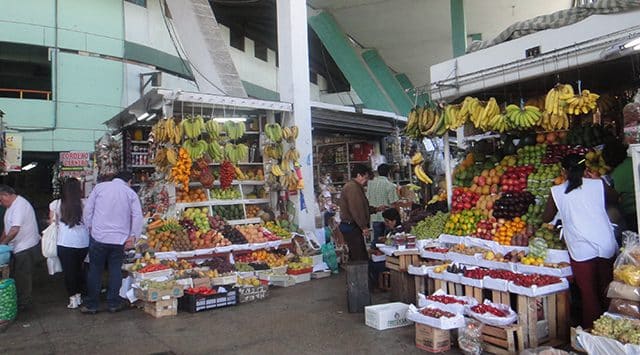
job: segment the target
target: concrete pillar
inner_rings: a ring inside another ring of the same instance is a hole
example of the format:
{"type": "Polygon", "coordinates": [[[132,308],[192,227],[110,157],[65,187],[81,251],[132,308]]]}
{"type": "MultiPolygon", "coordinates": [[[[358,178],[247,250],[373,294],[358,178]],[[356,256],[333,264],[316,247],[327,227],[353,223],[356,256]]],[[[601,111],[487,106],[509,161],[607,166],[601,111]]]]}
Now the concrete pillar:
{"type": "Polygon", "coordinates": [[[425,106],[423,105],[430,100],[427,94],[420,92],[416,101],[416,93],[414,89],[414,85],[405,73],[395,74],[395,79],[399,82],[402,87],[407,93],[412,103],[412,106],[425,106]]]}
{"type": "Polygon", "coordinates": [[[284,120],[286,125],[296,124],[299,129],[299,135],[295,145],[300,154],[300,161],[304,185],[303,194],[306,207],[304,211],[300,211],[300,194],[292,199],[296,206],[296,213],[299,227],[306,231],[311,231],[315,229],[314,208],[315,202],[313,173],[312,138],[308,50],[307,11],[306,2],[298,0],[277,0],[277,24],[279,67],[278,72],[278,89],[281,101],[293,103],[293,114],[284,120]]]}
{"type": "Polygon", "coordinates": [[[464,0],[450,0],[450,12],[451,18],[452,38],[453,56],[456,57],[466,54],[466,38],[467,36],[465,19],[464,12],[464,0]]]}

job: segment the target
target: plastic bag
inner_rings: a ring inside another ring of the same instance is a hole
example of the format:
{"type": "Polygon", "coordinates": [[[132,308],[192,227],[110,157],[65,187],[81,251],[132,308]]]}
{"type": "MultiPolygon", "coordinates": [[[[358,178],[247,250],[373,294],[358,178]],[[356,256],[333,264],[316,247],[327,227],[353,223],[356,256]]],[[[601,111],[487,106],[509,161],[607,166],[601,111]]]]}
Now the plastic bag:
{"type": "Polygon", "coordinates": [[[636,302],[640,302],[640,287],[634,287],[618,281],[614,281],[610,283],[607,293],[607,298],[619,298],[627,300],[636,302]]]}
{"type": "Polygon", "coordinates": [[[483,352],[482,343],[483,345],[482,336],[482,330],[483,324],[476,320],[472,319],[468,319],[464,327],[459,328],[458,333],[458,343],[460,350],[462,350],[464,354],[471,355],[479,355],[483,352]]]}
{"type": "Polygon", "coordinates": [[[9,321],[14,320],[17,314],[17,295],[16,290],[15,283],[13,279],[5,279],[0,281],[0,321],[9,321]]]}
{"type": "Polygon", "coordinates": [[[623,234],[625,238],[623,251],[616,259],[614,265],[614,280],[622,282],[628,285],[636,287],[640,286],[640,242],[637,234],[624,232],[623,234]]]}
{"type": "Polygon", "coordinates": [[[549,346],[544,346],[533,349],[527,349],[522,352],[521,351],[521,355],[565,355],[569,354],[569,353],[563,350],[557,349],[555,349],[549,346]]]}
{"type": "Polygon", "coordinates": [[[57,257],[57,239],[58,229],[56,224],[52,222],[42,233],[42,238],[41,243],[42,253],[44,257],[49,258],[53,257],[57,257]]]}
{"type": "Polygon", "coordinates": [[[508,316],[501,317],[494,315],[490,313],[486,313],[480,314],[475,312],[471,309],[468,310],[468,314],[472,317],[480,321],[485,324],[495,326],[505,326],[514,323],[517,319],[517,315],[508,305],[502,304],[493,303],[487,300],[482,303],[486,305],[492,306],[506,312],[508,316]]]}
{"type": "Polygon", "coordinates": [[[46,259],[47,263],[47,267],[49,275],[53,275],[56,273],[61,272],[63,271],[60,259],[57,257],[50,257],[46,259]]]}
{"type": "Polygon", "coordinates": [[[616,299],[611,299],[610,304],[608,311],[611,313],[615,313],[633,318],[640,319],[640,302],[636,302],[623,299],[619,299],[615,298],[616,299]]]}
{"type": "Polygon", "coordinates": [[[323,260],[328,266],[334,274],[338,273],[338,266],[337,255],[335,251],[335,245],[331,242],[322,245],[321,249],[323,260]]]}

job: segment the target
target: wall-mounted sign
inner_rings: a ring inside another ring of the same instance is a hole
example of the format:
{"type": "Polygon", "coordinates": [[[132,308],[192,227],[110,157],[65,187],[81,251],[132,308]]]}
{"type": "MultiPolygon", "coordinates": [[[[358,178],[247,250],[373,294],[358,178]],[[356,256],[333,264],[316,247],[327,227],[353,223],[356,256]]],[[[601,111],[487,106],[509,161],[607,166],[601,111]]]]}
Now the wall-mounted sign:
{"type": "Polygon", "coordinates": [[[22,167],[22,135],[13,133],[5,133],[5,141],[6,145],[5,152],[5,156],[6,172],[12,172],[21,171],[22,167]]]}
{"type": "Polygon", "coordinates": [[[82,177],[89,174],[92,174],[92,167],[91,152],[80,152],[72,151],[70,152],[61,152],[59,156],[60,166],[60,176],[63,177],[82,177]]]}

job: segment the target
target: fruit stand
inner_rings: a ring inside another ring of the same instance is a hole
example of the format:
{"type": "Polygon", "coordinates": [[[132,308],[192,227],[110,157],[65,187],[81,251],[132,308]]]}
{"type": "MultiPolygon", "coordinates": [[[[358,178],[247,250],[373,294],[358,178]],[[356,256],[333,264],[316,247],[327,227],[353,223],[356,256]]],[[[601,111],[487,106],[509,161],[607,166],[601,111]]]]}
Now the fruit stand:
{"type": "MultiPolygon", "coordinates": [[[[550,224],[543,223],[541,218],[551,187],[564,182],[559,163],[565,155],[574,154],[584,155],[588,177],[596,178],[609,172],[602,156],[602,145],[606,140],[620,135],[622,126],[619,115],[623,102],[611,93],[599,95],[583,87],[558,83],[541,96],[535,96],[510,103],[506,97],[481,99],[469,96],[454,104],[434,104],[414,109],[409,115],[405,133],[415,140],[443,138],[449,211],[428,216],[414,225],[407,232],[416,237],[420,258],[408,260],[407,273],[414,276],[415,300],[419,305],[420,299],[439,291],[450,297],[467,297],[480,303],[487,302],[513,311],[517,315],[511,323],[498,326],[484,322],[482,337],[487,344],[485,350],[492,353],[513,353],[543,344],[555,346],[569,341],[569,283],[572,278],[569,256],[555,220],[550,224]]],[[[415,311],[424,316],[444,321],[447,317],[431,308],[415,311]]],[[[422,157],[414,156],[411,162],[420,170],[424,169],[422,157]]],[[[393,251],[387,251],[388,259],[392,259],[393,251]]],[[[447,311],[447,306],[434,309],[447,311]]]]}
{"type": "MultiPolygon", "coordinates": [[[[306,247],[316,241],[303,235],[292,244],[293,238],[301,233],[296,224],[296,210],[288,196],[297,195],[304,186],[296,143],[299,129],[294,125],[285,125],[291,108],[291,104],[202,94],[175,92],[159,89],[147,95],[145,120],[130,114],[136,108],[130,108],[107,123],[121,140],[122,166],[135,172],[134,187],[140,196],[147,221],[142,237],[136,244],[136,253],[130,257],[125,269],[130,275],[126,284],[131,286],[127,295],[131,301],[143,300],[145,312],[157,317],[175,314],[179,308],[190,313],[264,299],[270,285],[286,287],[310,280],[314,267],[321,272],[326,267],[321,258],[313,257],[319,250],[318,246],[306,247]]],[[[105,166],[98,161],[98,171],[118,171],[112,166],[105,166]]]]}

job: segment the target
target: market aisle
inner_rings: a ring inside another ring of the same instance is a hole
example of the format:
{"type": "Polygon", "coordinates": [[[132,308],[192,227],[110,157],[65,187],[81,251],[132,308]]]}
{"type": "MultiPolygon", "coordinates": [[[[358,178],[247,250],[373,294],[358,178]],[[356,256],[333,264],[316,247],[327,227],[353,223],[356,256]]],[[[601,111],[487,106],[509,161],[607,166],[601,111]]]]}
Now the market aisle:
{"type": "MultiPolygon", "coordinates": [[[[75,354],[83,353],[158,354],[211,354],[215,353],[254,354],[416,354],[423,353],[414,346],[414,326],[381,331],[364,326],[364,315],[346,313],[346,303],[344,274],[287,288],[272,288],[268,300],[195,314],[180,312],[177,317],[154,319],[140,310],[129,310],[114,314],[104,312],[94,316],[88,316],[65,308],[66,302],[61,278],[49,278],[43,273],[37,280],[35,306],[30,313],[19,316],[17,321],[0,336],[0,354],[75,354]]],[[[375,294],[377,303],[387,302],[383,295],[375,294]]]]}

